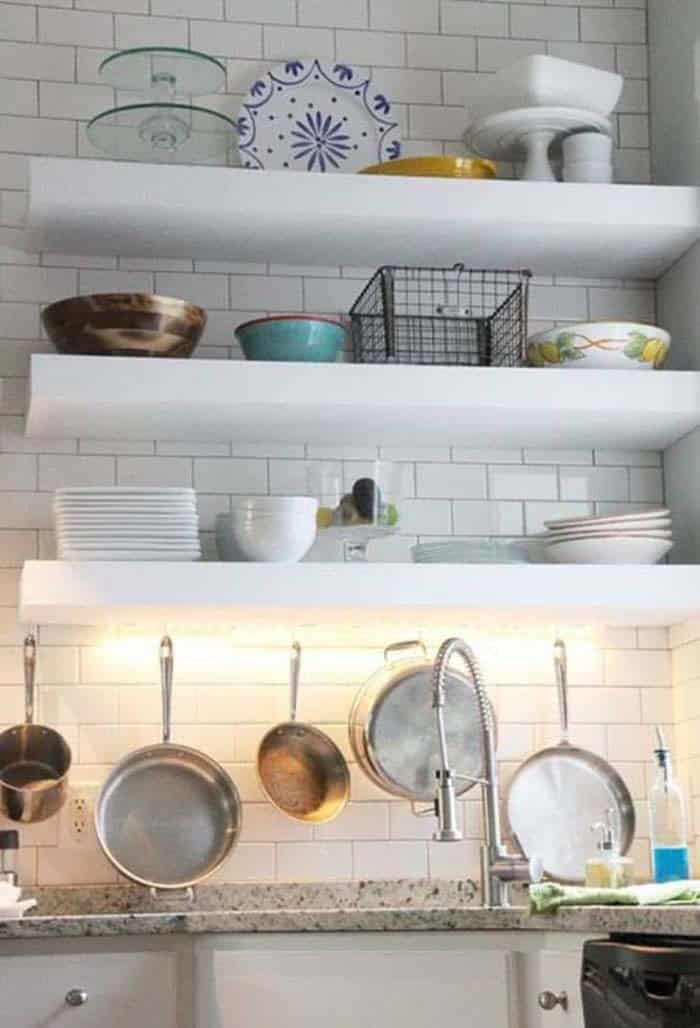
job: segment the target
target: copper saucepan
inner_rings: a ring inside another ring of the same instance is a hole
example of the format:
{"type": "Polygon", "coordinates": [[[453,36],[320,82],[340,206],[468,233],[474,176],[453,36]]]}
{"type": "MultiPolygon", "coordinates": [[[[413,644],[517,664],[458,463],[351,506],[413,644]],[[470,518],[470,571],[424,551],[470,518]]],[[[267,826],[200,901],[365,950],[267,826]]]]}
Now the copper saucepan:
{"type": "Polygon", "coordinates": [[[24,642],[25,723],[11,727],[0,734],[0,813],[12,821],[28,823],[46,820],[61,808],[67,796],[68,776],[72,758],[70,748],[61,734],[47,726],[34,724],[34,689],[36,662],[36,643],[33,635],[28,635],[24,642]]]}

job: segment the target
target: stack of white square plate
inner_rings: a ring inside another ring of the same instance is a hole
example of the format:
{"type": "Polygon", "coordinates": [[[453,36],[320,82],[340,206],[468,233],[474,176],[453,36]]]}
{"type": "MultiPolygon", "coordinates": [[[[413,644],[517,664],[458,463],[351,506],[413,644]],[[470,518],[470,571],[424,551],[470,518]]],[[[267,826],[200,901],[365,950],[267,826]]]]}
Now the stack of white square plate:
{"type": "Polygon", "coordinates": [[[197,561],[201,555],[196,494],[191,488],[86,487],[58,489],[53,500],[58,554],[60,559],[75,561],[197,561]]]}
{"type": "Polygon", "coordinates": [[[564,563],[613,564],[654,564],[663,558],[673,547],[671,511],[665,508],[655,510],[621,515],[607,515],[579,517],[546,522],[548,532],[544,542],[547,560],[564,563]]]}

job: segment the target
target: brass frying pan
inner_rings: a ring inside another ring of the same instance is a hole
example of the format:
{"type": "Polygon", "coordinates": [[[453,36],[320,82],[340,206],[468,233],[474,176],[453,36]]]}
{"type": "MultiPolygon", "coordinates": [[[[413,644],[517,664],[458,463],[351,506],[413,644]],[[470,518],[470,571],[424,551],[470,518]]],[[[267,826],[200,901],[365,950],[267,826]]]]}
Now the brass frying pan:
{"type": "Polygon", "coordinates": [[[270,802],[285,815],[295,820],[318,824],[332,820],[341,813],[349,800],[350,778],[347,763],[336,743],[326,734],[314,726],[296,721],[301,659],[301,646],[295,642],[292,647],[290,670],[290,720],[269,730],[263,738],[258,751],[257,770],[262,788],[270,802]]]}

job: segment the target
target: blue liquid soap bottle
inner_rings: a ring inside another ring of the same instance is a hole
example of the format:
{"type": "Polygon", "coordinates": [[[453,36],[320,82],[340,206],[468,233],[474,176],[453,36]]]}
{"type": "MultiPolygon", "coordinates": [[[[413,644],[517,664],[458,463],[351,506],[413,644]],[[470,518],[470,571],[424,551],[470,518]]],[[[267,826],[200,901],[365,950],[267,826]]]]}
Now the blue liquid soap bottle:
{"type": "Polygon", "coordinates": [[[658,767],[657,774],[649,794],[650,828],[652,871],[654,881],[659,883],[689,879],[689,867],[685,807],[682,791],[674,778],[670,751],[666,745],[661,729],[657,726],[658,747],[654,752],[658,767]]]}

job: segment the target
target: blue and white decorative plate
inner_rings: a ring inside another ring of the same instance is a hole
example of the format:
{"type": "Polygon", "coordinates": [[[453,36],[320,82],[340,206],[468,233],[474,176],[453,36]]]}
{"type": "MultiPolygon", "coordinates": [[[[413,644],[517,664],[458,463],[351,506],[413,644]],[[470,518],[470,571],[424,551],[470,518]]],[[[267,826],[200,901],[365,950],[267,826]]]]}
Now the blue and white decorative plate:
{"type": "Polygon", "coordinates": [[[355,172],[366,166],[398,158],[402,152],[397,122],[392,118],[391,105],[384,95],[373,90],[370,76],[346,64],[337,63],[330,67],[323,66],[318,60],[292,60],[271,69],[266,76],[254,82],[236,120],[242,166],[247,168],[304,170],[320,172],[355,172]]]}

